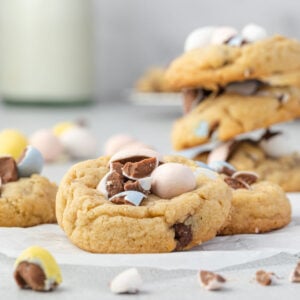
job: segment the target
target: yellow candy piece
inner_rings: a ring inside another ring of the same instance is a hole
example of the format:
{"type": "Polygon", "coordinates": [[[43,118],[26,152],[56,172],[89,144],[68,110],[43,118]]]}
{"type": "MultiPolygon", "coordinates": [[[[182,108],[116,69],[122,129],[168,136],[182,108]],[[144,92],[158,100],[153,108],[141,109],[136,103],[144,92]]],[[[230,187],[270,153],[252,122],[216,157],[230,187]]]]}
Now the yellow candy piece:
{"type": "Polygon", "coordinates": [[[72,122],[61,122],[57,124],[53,127],[53,132],[56,136],[60,136],[61,135],[70,129],[76,126],[76,124],[72,122]]]}
{"type": "Polygon", "coordinates": [[[18,130],[10,129],[6,129],[0,132],[0,155],[7,155],[11,156],[15,159],[18,159],[21,155],[28,144],[27,138],[20,132],[18,130]]]}
{"type": "Polygon", "coordinates": [[[20,255],[16,260],[14,266],[15,270],[21,262],[27,262],[35,264],[42,268],[45,274],[47,283],[45,281],[46,290],[48,286],[55,282],[58,286],[62,281],[62,277],[60,269],[56,261],[49,251],[39,246],[31,246],[23,251],[20,255]]]}

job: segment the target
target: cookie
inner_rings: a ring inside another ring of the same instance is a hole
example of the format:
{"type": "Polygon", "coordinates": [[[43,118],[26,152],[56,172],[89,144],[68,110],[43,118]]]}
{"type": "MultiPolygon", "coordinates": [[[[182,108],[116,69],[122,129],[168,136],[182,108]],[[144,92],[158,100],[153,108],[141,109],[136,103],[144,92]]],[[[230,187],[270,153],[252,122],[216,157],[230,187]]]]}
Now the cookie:
{"type": "Polygon", "coordinates": [[[225,235],[259,233],[267,232],[284,227],[291,221],[291,207],[289,201],[281,188],[276,184],[264,181],[265,182],[259,182],[251,185],[251,189],[238,188],[233,190],[232,208],[227,222],[223,228],[219,231],[219,235],[225,235]]]}
{"type": "Polygon", "coordinates": [[[56,222],[55,211],[55,198],[57,189],[56,185],[44,177],[35,174],[28,178],[21,178],[16,181],[13,181],[2,184],[0,192],[0,226],[11,227],[27,227],[45,223],[52,223],[56,222]]]}
{"type": "Polygon", "coordinates": [[[273,124],[290,120],[300,116],[300,89],[293,87],[280,88],[270,87],[264,87],[258,91],[253,95],[240,95],[236,93],[227,92],[220,95],[212,95],[208,97],[187,114],[175,122],[172,132],[172,143],[175,150],[179,150],[199,145],[213,140],[226,141],[231,139],[240,134],[262,128],[266,128],[273,124]]]}
{"type": "Polygon", "coordinates": [[[97,159],[81,162],[72,167],[65,175],[58,190],[56,205],[56,213],[58,222],[70,240],[77,246],[87,251],[98,253],[148,253],[176,251],[189,249],[214,237],[226,220],[231,206],[231,189],[217,173],[197,167],[196,162],[177,156],[167,156],[163,158],[150,149],[142,150],[137,153],[126,154],[119,152],[112,157],[101,157],[97,159]],[[178,177],[178,172],[170,172],[175,165],[186,177],[193,173],[194,183],[187,187],[185,178],[181,177],[182,181],[176,182],[182,189],[174,188],[169,176],[178,177]],[[163,195],[169,198],[162,198],[156,194],[163,195]],[[147,182],[150,177],[150,187],[147,182]]]}
{"type": "Polygon", "coordinates": [[[264,80],[266,78],[290,72],[300,73],[300,43],[296,40],[277,35],[237,47],[226,44],[216,45],[209,45],[205,47],[191,50],[174,60],[166,72],[166,79],[171,87],[176,90],[187,88],[197,88],[199,87],[210,90],[218,90],[220,86],[223,87],[232,82],[237,82],[252,79],[264,80]]]}
{"type": "MultiPolygon", "coordinates": [[[[256,172],[259,176],[260,180],[266,180],[280,185],[283,190],[287,192],[296,192],[300,191],[300,155],[297,153],[286,154],[275,157],[268,154],[259,143],[249,140],[242,140],[244,141],[235,142],[234,150],[233,148],[225,159],[239,171],[247,170],[256,172]]],[[[202,153],[195,157],[195,159],[207,162],[208,157],[208,153],[202,153]]]]}

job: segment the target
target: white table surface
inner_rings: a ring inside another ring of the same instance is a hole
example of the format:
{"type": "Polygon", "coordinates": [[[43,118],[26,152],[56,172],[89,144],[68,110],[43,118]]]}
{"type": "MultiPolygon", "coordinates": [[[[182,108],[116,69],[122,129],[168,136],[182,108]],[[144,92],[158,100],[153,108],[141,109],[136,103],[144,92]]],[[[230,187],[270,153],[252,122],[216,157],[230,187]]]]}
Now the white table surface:
{"type": "MultiPolygon", "coordinates": [[[[275,253],[268,249],[258,249],[265,252],[265,256],[257,259],[254,254],[256,250],[255,245],[260,240],[264,240],[264,236],[240,236],[232,238],[225,244],[218,239],[211,241],[195,250],[184,254],[197,260],[197,252],[207,259],[206,266],[213,266],[214,250],[224,251],[224,259],[230,259],[230,264],[220,268],[217,264],[213,269],[219,271],[230,280],[227,287],[223,292],[211,293],[201,290],[196,279],[196,272],[183,263],[173,267],[164,263],[160,266],[158,256],[156,259],[156,265],[149,267],[146,258],[137,256],[137,264],[145,282],[142,293],[132,296],[115,296],[110,294],[107,284],[112,277],[129,264],[124,257],[118,266],[112,255],[105,264],[93,263],[93,259],[89,259],[89,263],[69,261],[65,263],[59,259],[62,268],[64,283],[55,293],[41,294],[30,291],[21,291],[17,289],[12,279],[12,272],[13,258],[16,254],[13,250],[9,251],[10,243],[5,244],[5,240],[1,240],[0,249],[7,248],[0,255],[0,299],[35,299],[55,297],[55,299],[113,299],[117,298],[158,299],[194,299],[202,297],[213,299],[278,299],[299,299],[300,285],[289,283],[287,279],[288,274],[298,260],[298,248],[288,251],[294,247],[287,247],[292,241],[285,239],[285,235],[278,232],[280,239],[278,243],[281,253],[275,253]],[[255,272],[260,267],[279,274],[282,278],[277,285],[270,287],[261,287],[254,283],[252,279],[255,272]],[[247,259],[243,261],[235,255],[234,248],[239,243],[241,250],[247,259]],[[247,240],[251,249],[243,250],[243,242],[247,240]]],[[[0,129],[7,128],[18,128],[28,135],[40,128],[50,128],[57,122],[82,118],[87,120],[91,129],[99,140],[99,155],[101,155],[105,140],[113,134],[118,133],[129,133],[141,140],[153,146],[163,153],[171,152],[170,135],[173,120],[181,114],[181,109],[177,106],[136,106],[130,105],[125,102],[100,102],[89,106],[81,107],[55,107],[9,106],[0,103],[0,129]]],[[[44,168],[43,174],[58,183],[73,162],[50,164],[44,168]]],[[[297,150],[300,123],[294,122],[277,126],[287,132],[290,138],[285,146],[297,150]]],[[[294,216],[293,222],[297,222],[300,218],[300,213],[294,216]]],[[[270,234],[265,240],[266,248],[269,247],[270,234]]],[[[293,201],[299,197],[296,193],[293,201]]],[[[300,232],[294,232],[297,237],[300,232]]],[[[33,233],[36,228],[30,229],[33,233]]]]}

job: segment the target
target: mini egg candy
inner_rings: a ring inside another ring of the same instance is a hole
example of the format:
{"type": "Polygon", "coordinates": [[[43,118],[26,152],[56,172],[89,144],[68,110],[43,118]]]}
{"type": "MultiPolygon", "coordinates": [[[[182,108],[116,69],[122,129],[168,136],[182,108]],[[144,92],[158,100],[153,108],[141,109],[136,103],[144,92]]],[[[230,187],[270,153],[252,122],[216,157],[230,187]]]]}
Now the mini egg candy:
{"type": "Polygon", "coordinates": [[[242,37],[248,42],[255,42],[259,40],[263,39],[267,37],[267,31],[262,27],[255,24],[249,24],[245,26],[242,31],[242,37]]]}
{"type": "Polygon", "coordinates": [[[213,34],[216,29],[216,27],[208,26],[207,27],[203,27],[195,30],[190,33],[186,39],[184,47],[184,51],[186,52],[195,49],[204,47],[210,45],[213,34]]]}
{"type": "Polygon", "coordinates": [[[59,159],[59,158],[63,152],[63,147],[58,137],[54,135],[54,134],[51,130],[47,129],[41,129],[37,131],[30,137],[30,144],[34,147],[38,149],[41,153],[43,157],[46,162],[53,162],[59,159]]]}
{"type": "Polygon", "coordinates": [[[25,149],[23,154],[19,160],[17,166],[19,177],[29,177],[33,174],[40,174],[42,170],[44,162],[43,156],[42,155],[40,151],[32,146],[27,146],[25,149]]]}
{"type": "Polygon", "coordinates": [[[109,201],[116,204],[125,204],[129,203],[135,206],[139,206],[143,200],[144,199],[146,198],[146,195],[140,192],[132,190],[128,190],[117,194],[110,198],[109,201]]]}
{"type": "Polygon", "coordinates": [[[77,126],[74,122],[70,122],[66,121],[67,122],[61,122],[57,124],[53,127],[53,133],[57,136],[59,137],[61,135],[72,128],[76,126],[77,126]]]}
{"type": "Polygon", "coordinates": [[[11,156],[15,159],[17,159],[23,152],[28,143],[26,138],[20,131],[12,129],[6,129],[0,132],[0,155],[7,155],[11,156]]]}
{"type": "Polygon", "coordinates": [[[228,41],[233,37],[237,35],[238,33],[236,29],[232,27],[224,26],[219,26],[221,27],[217,27],[214,31],[211,38],[211,44],[220,45],[220,44],[224,44],[228,41]]]}
{"type": "Polygon", "coordinates": [[[53,256],[45,249],[41,247],[37,246],[32,246],[23,251],[20,256],[16,259],[14,267],[14,277],[16,282],[20,288],[30,288],[36,291],[50,291],[54,289],[62,282],[62,278],[60,269],[53,256]]]}
{"type": "Polygon", "coordinates": [[[96,138],[87,128],[81,127],[73,127],[60,135],[60,140],[65,150],[71,157],[76,159],[85,158],[94,158],[97,154],[97,142],[96,138]]]}
{"type": "Polygon", "coordinates": [[[129,145],[129,144],[137,142],[138,141],[129,135],[125,134],[119,134],[111,137],[107,140],[105,144],[104,151],[105,155],[109,155],[109,156],[113,155],[117,152],[121,150],[123,148],[129,145]]]}
{"type": "Polygon", "coordinates": [[[193,190],[196,186],[196,178],[192,170],[187,166],[182,164],[176,163],[166,163],[159,166],[155,169],[151,175],[152,181],[152,192],[158,196],[162,198],[168,199],[193,190]]]}

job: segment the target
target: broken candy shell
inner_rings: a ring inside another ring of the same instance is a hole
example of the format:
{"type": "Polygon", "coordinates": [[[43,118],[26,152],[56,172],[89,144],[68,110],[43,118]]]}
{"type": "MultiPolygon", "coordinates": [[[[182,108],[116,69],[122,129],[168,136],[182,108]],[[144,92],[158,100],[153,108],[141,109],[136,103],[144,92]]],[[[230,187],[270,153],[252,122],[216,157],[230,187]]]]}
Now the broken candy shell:
{"type": "Polygon", "coordinates": [[[27,146],[24,151],[24,153],[17,165],[19,177],[29,177],[33,174],[40,174],[42,170],[44,162],[43,156],[42,155],[40,151],[32,146],[27,146]]]}
{"type": "Polygon", "coordinates": [[[113,155],[117,152],[124,148],[124,147],[129,145],[129,144],[137,142],[138,141],[129,135],[123,134],[119,134],[111,137],[107,140],[105,144],[104,151],[105,155],[109,155],[109,156],[113,155]]]}
{"type": "Polygon", "coordinates": [[[237,35],[233,37],[227,42],[227,45],[235,47],[239,47],[245,42],[244,38],[239,35],[237,35]]]}
{"type": "Polygon", "coordinates": [[[242,30],[242,36],[245,40],[249,42],[254,42],[263,39],[267,37],[267,33],[265,29],[262,27],[255,24],[247,24],[242,30]]]}
{"type": "Polygon", "coordinates": [[[195,189],[196,185],[196,180],[195,176],[193,172],[189,167],[182,164],[176,163],[165,163],[156,168],[151,175],[152,179],[152,192],[158,196],[162,198],[169,199],[173,197],[177,196],[195,189]]]}
{"type": "Polygon", "coordinates": [[[41,129],[37,131],[30,137],[30,144],[34,147],[38,149],[41,153],[43,157],[46,162],[51,162],[55,161],[59,158],[63,151],[63,147],[58,137],[54,135],[54,134],[51,130],[47,129],[41,129]]]}
{"type": "Polygon", "coordinates": [[[110,291],[116,294],[129,293],[138,293],[142,285],[142,279],[137,269],[135,268],[130,268],[118,274],[110,283],[110,291]]]}
{"type": "Polygon", "coordinates": [[[232,141],[224,143],[212,150],[209,154],[207,160],[208,164],[212,163],[214,161],[226,161],[230,153],[230,151],[231,147],[234,142],[232,141]]]}
{"type": "Polygon", "coordinates": [[[163,160],[162,155],[155,151],[151,149],[147,148],[140,148],[136,149],[132,149],[122,150],[114,154],[111,158],[109,162],[109,163],[117,161],[127,160],[130,161],[130,158],[137,157],[145,157],[149,158],[154,157],[157,159],[157,165],[159,162],[163,162],[163,160]]]}
{"type": "Polygon", "coordinates": [[[110,198],[109,201],[113,202],[115,198],[123,198],[124,196],[124,200],[131,203],[132,204],[136,206],[139,206],[143,199],[146,198],[146,195],[142,193],[137,191],[129,190],[130,191],[125,191],[117,194],[110,198]]]}
{"type": "MultiPolygon", "coordinates": [[[[53,256],[45,249],[41,247],[37,246],[33,246],[24,250],[20,255],[15,262],[14,269],[15,270],[14,275],[16,281],[21,288],[27,288],[29,282],[34,282],[36,274],[30,272],[26,272],[26,270],[20,274],[18,267],[23,263],[28,263],[24,266],[27,268],[32,264],[38,266],[43,272],[45,277],[44,282],[44,286],[37,288],[40,290],[48,291],[53,289],[57,286],[62,282],[62,278],[60,269],[53,256]],[[19,277],[22,275],[30,276],[29,281],[25,278],[19,277]]],[[[37,269],[33,269],[33,272],[37,271],[37,269]]]]}
{"type": "Polygon", "coordinates": [[[64,133],[60,136],[60,140],[65,150],[71,157],[76,158],[94,158],[97,153],[97,144],[96,137],[87,129],[83,127],[77,127],[77,126],[70,129],[64,133]]]}
{"type": "Polygon", "coordinates": [[[217,27],[213,32],[211,39],[211,44],[220,45],[220,44],[224,44],[228,41],[233,37],[237,35],[238,33],[236,29],[232,27],[224,26],[219,26],[221,27],[217,27]]]}
{"type": "Polygon", "coordinates": [[[15,159],[18,159],[19,157],[22,153],[27,145],[28,144],[27,139],[20,131],[12,129],[6,129],[0,132],[0,155],[3,156],[11,156],[15,159]]]}
{"type": "Polygon", "coordinates": [[[250,185],[256,182],[259,177],[257,173],[249,171],[237,171],[239,172],[235,172],[232,176],[233,179],[236,179],[245,183],[248,185],[250,185]]]}
{"type": "Polygon", "coordinates": [[[226,283],[226,279],[220,275],[209,271],[208,271],[203,270],[199,272],[198,276],[201,286],[207,290],[220,290],[224,285],[226,283]]]}
{"type": "Polygon", "coordinates": [[[214,31],[217,27],[208,26],[206,27],[199,28],[191,32],[187,37],[185,41],[184,47],[184,51],[186,52],[195,49],[204,47],[210,45],[212,36],[214,31]]]}
{"type": "Polygon", "coordinates": [[[212,169],[216,172],[219,173],[223,171],[224,169],[225,168],[231,170],[233,172],[237,171],[236,170],[232,165],[224,161],[214,161],[210,163],[209,166],[212,169]]]}

